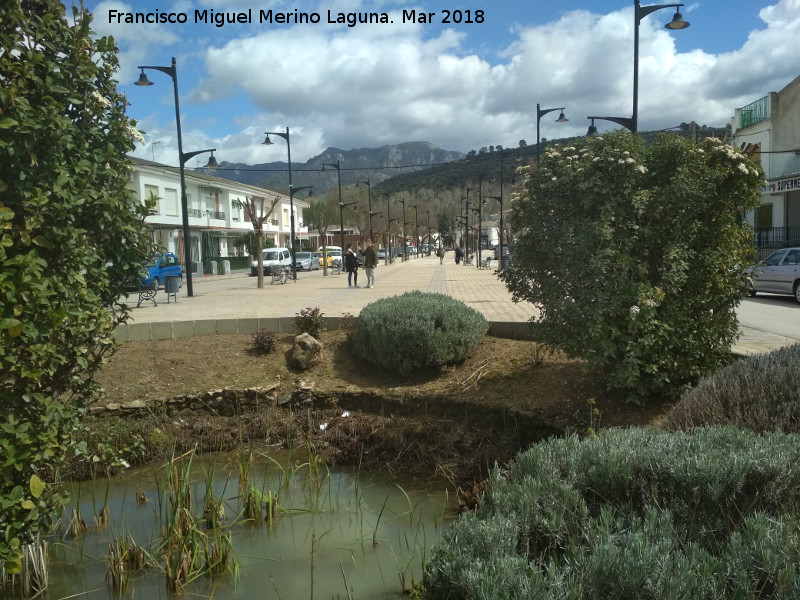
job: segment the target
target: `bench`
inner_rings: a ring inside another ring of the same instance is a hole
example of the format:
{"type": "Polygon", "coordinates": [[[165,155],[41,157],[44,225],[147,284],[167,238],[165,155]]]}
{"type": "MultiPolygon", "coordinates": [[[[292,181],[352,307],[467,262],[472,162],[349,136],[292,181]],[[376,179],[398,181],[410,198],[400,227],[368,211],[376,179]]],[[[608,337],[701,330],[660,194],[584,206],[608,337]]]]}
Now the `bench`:
{"type": "Polygon", "coordinates": [[[155,298],[158,291],[158,289],[153,287],[145,287],[138,280],[136,284],[132,284],[125,289],[128,294],[134,293],[138,293],[138,301],[136,306],[137,308],[141,306],[142,302],[148,301],[152,301],[155,307],[157,306],[157,302],[155,298]]]}

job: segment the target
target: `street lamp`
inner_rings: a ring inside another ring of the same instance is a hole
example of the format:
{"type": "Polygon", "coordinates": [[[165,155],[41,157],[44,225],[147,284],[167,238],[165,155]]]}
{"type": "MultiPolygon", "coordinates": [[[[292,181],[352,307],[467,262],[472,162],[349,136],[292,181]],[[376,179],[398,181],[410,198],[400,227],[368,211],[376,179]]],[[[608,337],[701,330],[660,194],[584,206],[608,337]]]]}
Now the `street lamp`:
{"type": "Polygon", "coordinates": [[[469,193],[475,189],[467,187],[466,190],[466,195],[462,199],[466,200],[465,207],[464,217],[465,225],[464,229],[466,240],[462,240],[464,245],[465,251],[465,260],[464,264],[467,265],[467,260],[469,256],[469,193]]]}
{"type": "Polygon", "coordinates": [[[343,210],[345,207],[357,204],[356,202],[342,203],[340,199],[339,205],[340,211],[340,236],[342,252],[342,260],[344,257],[344,245],[345,247],[344,238],[343,215],[343,210]]]}
{"type": "Polygon", "coordinates": [[[156,66],[137,66],[141,71],[139,78],[134,85],[141,86],[150,86],[154,84],[147,78],[144,69],[150,69],[160,71],[170,76],[173,82],[176,117],[177,136],[179,156],[179,165],[181,188],[181,202],[184,261],[187,284],[187,297],[193,297],[193,291],[191,257],[191,249],[187,194],[185,180],[185,163],[192,157],[205,152],[212,152],[206,168],[214,168],[218,166],[213,156],[213,149],[184,153],[182,147],[182,138],[177,77],[176,60],[173,56],[170,67],[156,66]]]}
{"type": "Polygon", "coordinates": [[[291,244],[292,266],[293,280],[297,278],[295,260],[296,256],[295,239],[295,223],[293,199],[295,193],[300,190],[313,188],[313,186],[303,186],[293,190],[291,161],[290,138],[290,131],[288,126],[285,132],[265,132],[266,137],[262,145],[274,145],[270,139],[269,135],[276,135],[286,140],[287,145],[288,167],[288,173],[290,197],[290,226],[291,244]]]}
{"type": "MultiPolygon", "coordinates": [[[[405,224],[403,224],[402,236],[403,238],[403,245],[402,262],[405,262],[407,260],[406,253],[406,241],[405,228],[405,224]]],[[[406,208],[405,203],[405,199],[396,200],[396,203],[401,203],[403,207],[403,217],[405,217],[406,208]]]]}
{"type": "Polygon", "coordinates": [[[392,248],[391,239],[391,224],[394,222],[398,222],[401,220],[398,218],[388,218],[387,229],[388,248],[389,252],[385,257],[385,265],[389,261],[393,262],[392,248]]]}
{"type": "Polygon", "coordinates": [[[671,22],[665,25],[665,29],[678,30],[689,27],[690,23],[683,20],[681,13],[677,10],[685,4],[670,4],[641,6],[639,0],[634,0],[635,14],[634,41],[634,65],[633,88],[633,111],[632,118],[588,116],[593,121],[586,136],[590,137],[598,134],[594,123],[594,119],[608,120],[619,124],[636,134],[638,130],[638,91],[639,69],[639,28],[641,20],[653,12],[666,8],[677,8],[671,22]]]}
{"type": "Polygon", "coordinates": [[[671,22],[665,25],[665,28],[671,30],[678,30],[690,27],[690,24],[682,19],[682,14],[677,10],[685,4],[672,4],[641,6],[639,0],[634,0],[635,10],[634,53],[633,105],[632,130],[635,133],[638,129],[638,88],[639,66],[639,25],[642,19],[653,12],[665,8],[676,8],[676,11],[671,22]]]}
{"type": "MultiPolygon", "coordinates": [[[[504,197],[503,192],[503,187],[504,173],[503,166],[504,158],[512,153],[511,151],[500,151],[500,192],[499,201],[500,205],[499,228],[499,236],[498,271],[502,271],[504,266],[503,253],[503,227],[504,223],[503,216],[503,201],[504,197]]],[[[537,141],[537,153],[538,151],[538,139],[537,141]]]]}
{"type": "Polygon", "coordinates": [[[295,282],[297,279],[297,273],[295,257],[296,252],[295,247],[295,239],[294,218],[293,201],[294,195],[299,192],[308,189],[308,197],[313,197],[313,186],[310,185],[306,186],[302,186],[295,188],[290,184],[289,188],[290,206],[290,218],[291,222],[290,227],[291,237],[292,235],[291,244],[292,263],[291,265],[292,277],[295,282]]]}
{"type": "MultiPolygon", "coordinates": [[[[342,200],[341,178],[340,161],[338,158],[336,163],[322,163],[322,170],[325,171],[326,167],[331,167],[337,169],[338,194],[340,209],[340,234],[342,253],[344,253],[344,233],[342,215],[342,207],[343,209],[342,200]]],[[[347,203],[349,205],[355,203],[347,203]]]]}
{"type": "Polygon", "coordinates": [[[423,211],[423,215],[427,215],[428,243],[427,241],[428,247],[428,251],[427,255],[430,256],[431,252],[432,243],[430,223],[430,210],[423,211]]]}
{"type": "Polygon", "coordinates": [[[415,250],[416,248],[415,260],[419,255],[420,251],[419,244],[418,217],[418,208],[417,203],[408,207],[415,209],[415,222],[414,220],[415,228],[415,250]]]}
{"type": "Polygon", "coordinates": [[[359,180],[355,182],[357,187],[361,184],[365,184],[368,188],[368,205],[369,223],[370,239],[374,242],[372,223],[372,218],[373,214],[378,214],[372,212],[371,205],[371,182],[368,180],[359,180]]]}
{"type": "Polygon", "coordinates": [[[539,163],[540,151],[540,123],[541,119],[544,115],[557,110],[561,111],[555,122],[568,122],[568,120],[565,116],[564,111],[564,107],[541,109],[539,103],[537,103],[536,139],[536,158],[537,164],[539,163]]]}

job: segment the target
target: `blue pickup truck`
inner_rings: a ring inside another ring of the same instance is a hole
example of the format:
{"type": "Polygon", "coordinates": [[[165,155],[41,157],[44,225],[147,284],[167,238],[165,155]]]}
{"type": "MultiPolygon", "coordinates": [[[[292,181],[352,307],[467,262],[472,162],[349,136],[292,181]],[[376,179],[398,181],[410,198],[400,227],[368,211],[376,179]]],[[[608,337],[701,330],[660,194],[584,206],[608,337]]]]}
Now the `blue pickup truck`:
{"type": "Polygon", "coordinates": [[[180,284],[182,287],[182,268],[177,256],[172,253],[155,253],[143,266],[143,271],[139,278],[142,288],[149,289],[159,289],[160,285],[164,283],[167,276],[176,276],[181,278],[180,284]]]}

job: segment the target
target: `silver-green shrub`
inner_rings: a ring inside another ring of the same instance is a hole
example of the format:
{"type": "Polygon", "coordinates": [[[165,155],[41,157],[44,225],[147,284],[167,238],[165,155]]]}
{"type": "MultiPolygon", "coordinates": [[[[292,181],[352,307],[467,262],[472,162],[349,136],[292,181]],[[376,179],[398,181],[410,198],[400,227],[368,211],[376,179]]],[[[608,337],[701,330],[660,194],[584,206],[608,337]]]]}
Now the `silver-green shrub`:
{"type": "Polygon", "coordinates": [[[488,323],[481,314],[464,303],[442,294],[411,291],[398,296],[382,299],[367,305],[360,313],[356,329],[352,339],[354,353],[364,360],[384,369],[397,371],[404,374],[427,368],[456,364],[466,359],[487,331],[488,323]]]}
{"type": "Polygon", "coordinates": [[[502,599],[608,598],[709,599],[716,598],[787,598],[800,596],[800,436],[777,433],[761,435],[731,427],[695,429],[692,433],[671,433],[648,429],[610,430],[582,441],[574,437],[540,443],[517,456],[506,471],[496,469],[477,515],[464,514],[444,535],[425,570],[425,598],[502,599]]]}
{"type": "Polygon", "coordinates": [[[683,429],[705,425],[731,424],[756,431],[778,431],[800,433],[800,343],[765,354],[748,356],[699,381],[697,386],[685,394],[668,415],[662,426],[668,430],[683,429]]]}

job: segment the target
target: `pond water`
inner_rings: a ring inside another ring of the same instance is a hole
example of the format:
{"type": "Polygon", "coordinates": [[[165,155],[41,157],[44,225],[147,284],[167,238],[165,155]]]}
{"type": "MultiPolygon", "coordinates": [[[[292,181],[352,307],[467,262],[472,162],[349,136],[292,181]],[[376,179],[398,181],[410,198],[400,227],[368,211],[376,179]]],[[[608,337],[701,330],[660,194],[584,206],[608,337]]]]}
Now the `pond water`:
{"type": "MultiPolygon", "coordinates": [[[[301,599],[356,598],[360,600],[398,598],[422,577],[423,567],[431,547],[454,516],[452,499],[443,483],[435,490],[375,474],[330,471],[312,457],[282,456],[253,456],[250,462],[244,453],[200,458],[187,455],[167,466],[136,469],[116,477],[81,484],[73,489],[73,499],[89,526],[87,531],[73,538],[65,522],[58,537],[50,541],[50,578],[46,598],[171,598],[176,594],[168,589],[165,569],[167,549],[214,543],[223,548],[228,537],[231,550],[227,568],[214,575],[202,571],[203,560],[198,558],[187,583],[177,587],[186,597],[301,599]],[[121,592],[109,582],[109,546],[129,537],[147,553],[150,565],[135,572],[125,565],[127,584],[121,592]],[[185,508],[196,528],[180,542],[164,543],[178,527],[174,526],[177,509],[185,508]],[[248,520],[243,513],[248,495],[259,508],[259,517],[248,520]],[[105,524],[94,525],[93,520],[107,504],[109,516],[105,524]],[[269,505],[273,506],[275,518],[264,520],[269,505]],[[217,515],[223,519],[217,528],[208,523],[217,515]],[[143,492],[149,501],[137,504],[137,493],[143,492]],[[215,502],[203,513],[211,490],[215,502]],[[240,486],[240,472],[245,472],[247,483],[240,486]]],[[[63,518],[67,522],[73,513],[71,506],[63,518]]]]}

